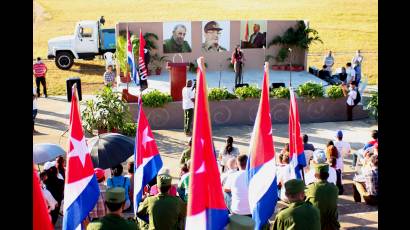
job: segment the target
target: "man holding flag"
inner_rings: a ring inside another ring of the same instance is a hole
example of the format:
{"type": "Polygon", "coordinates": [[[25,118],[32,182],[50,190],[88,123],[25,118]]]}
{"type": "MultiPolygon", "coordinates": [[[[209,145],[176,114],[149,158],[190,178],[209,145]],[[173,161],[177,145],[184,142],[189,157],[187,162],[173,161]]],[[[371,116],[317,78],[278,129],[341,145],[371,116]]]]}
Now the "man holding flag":
{"type": "Polygon", "coordinates": [[[67,164],[64,193],[64,207],[63,230],[81,229],[81,223],[88,215],[98,201],[100,191],[95,174],[90,154],[86,143],[79,111],[78,99],[76,85],[74,85],[72,89],[72,96],[69,128],[70,126],[69,149],[67,156],[67,164]]]}
{"type": "Polygon", "coordinates": [[[273,215],[275,208],[278,194],[277,189],[276,173],[274,145],[272,135],[272,130],[270,110],[269,99],[269,63],[265,62],[263,83],[262,84],[262,91],[258,111],[255,120],[252,136],[250,141],[249,158],[247,164],[247,179],[249,187],[249,203],[252,214],[252,218],[255,222],[255,230],[263,228],[268,222],[269,218],[273,215]]]}
{"type": "Polygon", "coordinates": [[[188,204],[187,211],[186,230],[220,230],[224,229],[228,222],[228,212],[224,200],[218,167],[215,158],[212,140],[212,133],[210,121],[210,116],[207,96],[205,75],[204,58],[202,57],[197,59],[198,64],[196,98],[195,103],[193,135],[192,140],[192,150],[191,157],[192,163],[190,167],[190,178],[188,204]]]}
{"type": "Polygon", "coordinates": [[[292,168],[293,166],[294,171],[294,175],[292,175],[293,178],[302,179],[303,169],[306,165],[306,161],[304,153],[304,146],[302,140],[300,129],[300,122],[299,117],[298,108],[295,95],[293,90],[294,89],[290,88],[290,96],[289,119],[289,125],[288,129],[289,133],[289,140],[290,164],[292,168]]]}

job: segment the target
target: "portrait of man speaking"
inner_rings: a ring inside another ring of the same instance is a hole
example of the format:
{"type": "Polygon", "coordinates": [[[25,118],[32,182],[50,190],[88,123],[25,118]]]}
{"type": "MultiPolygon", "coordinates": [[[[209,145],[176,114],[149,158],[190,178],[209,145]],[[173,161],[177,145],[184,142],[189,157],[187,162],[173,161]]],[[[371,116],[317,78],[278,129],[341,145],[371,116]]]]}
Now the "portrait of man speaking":
{"type": "Polygon", "coordinates": [[[192,50],[189,44],[185,39],[185,37],[187,33],[187,29],[185,25],[181,24],[176,24],[173,29],[171,38],[164,40],[163,47],[163,52],[166,53],[184,53],[191,52],[192,50]]]}
{"type": "Polygon", "coordinates": [[[265,33],[261,33],[260,30],[260,25],[258,24],[254,24],[253,29],[254,33],[250,36],[249,43],[250,41],[251,48],[263,48],[264,45],[266,48],[266,31],[265,33]]]}

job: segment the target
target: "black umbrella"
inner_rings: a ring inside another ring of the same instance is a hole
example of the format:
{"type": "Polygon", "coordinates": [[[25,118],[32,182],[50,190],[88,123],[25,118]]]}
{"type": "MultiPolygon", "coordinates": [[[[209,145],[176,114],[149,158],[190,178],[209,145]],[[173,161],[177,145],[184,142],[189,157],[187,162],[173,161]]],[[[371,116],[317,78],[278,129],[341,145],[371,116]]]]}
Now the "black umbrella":
{"type": "Polygon", "coordinates": [[[91,157],[95,168],[100,168],[105,169],[113,167],[127,160],[134,152],[134,141],[132,138],[116,133],[105,133],[93,138],[89,140],[88,145],[89,149],[91,149],[91,157]]]}

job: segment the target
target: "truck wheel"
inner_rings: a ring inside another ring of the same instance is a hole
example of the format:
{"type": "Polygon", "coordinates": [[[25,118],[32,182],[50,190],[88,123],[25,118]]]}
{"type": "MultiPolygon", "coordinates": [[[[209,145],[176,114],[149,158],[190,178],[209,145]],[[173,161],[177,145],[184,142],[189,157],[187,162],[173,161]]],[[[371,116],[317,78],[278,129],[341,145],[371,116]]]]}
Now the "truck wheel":
{"type": "Polygon", "coordinates": [[[74,62],[74,58],[72,54],[68,52],[58,52],[55,58],[55,63],[58,68],[63,70],[67,70],[71,68],[74,62]]]}

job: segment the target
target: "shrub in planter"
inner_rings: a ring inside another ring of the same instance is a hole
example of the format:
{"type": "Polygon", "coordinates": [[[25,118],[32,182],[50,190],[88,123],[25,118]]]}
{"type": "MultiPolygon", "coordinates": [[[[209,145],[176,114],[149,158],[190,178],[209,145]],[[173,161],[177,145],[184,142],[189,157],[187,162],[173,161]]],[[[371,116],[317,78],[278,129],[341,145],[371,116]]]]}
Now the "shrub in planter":
{"type": "Polygon", "coordinates": [[[161,107],[165,104],[172,101],[172,97],[168,94],[163,93],[157,90],[154,90],[150,92],[143,95],[142,98],[143,104],[144,106],[153,107],[161,107]]]}
{"type": "Polygon", "coordinates": [[[113,131],[118,132],[118,130],[122,130],[124,124],[132,121],[132,116],[126,103],[121,97],[120,93],[113,92],[111,87],[105,86],[102,90],[98,92],[95,100],[88,100],[84,102],[85,106],[82,112],[82,119],[84,128],[88,133],[93,133],[93,130],[99,130],[101,133],[105,130],[109,132],[113,131]]]}
{"type": "MultiPolygon", "coordinates": [[[[188,71],[192,73],[196,73],[198,66],[197,62],[195,60],[194,62],[190,62],[189,64],[188,71]]],[[[204,63],[206,69],[208,67],[207,63],[204,63]]],[[[232,66],[233,68],[233,65],[232,66]]]]}
{"type": "Polygon", "coordinates": [[[375,118],[376,122],[378,119],[378,93],[376,92],[377,93],[373,93],[371,97],[370,101],[366,107],[366,108],[370,110],[371,115],[375,118]]]}
{"type": "Polygon", "coordinates": [[[208,93],[208,99],[211,101],[215,101],[224,100],[233,99],[237,98],[236,95],[235,95],[231,93],[225,88],[211,88],[208,93]]]}
{"type": "Polygon", "coordinates": [[[274,88],[270,93],[270,97],[279,98],[285,98],[289,99],[290,97],[290,95],[289,88],[285,87],[280,87],[278,88],[274,88]]]}
{"type": "Polygon", "coordinates": [[[339,98],[344,97],[343,91],[341,87],[338,85],[333,85],[329,87],[328,87],[326,91],[327,96],[330,98],[336,99],[339,98]]]}
{"type": "Polygon", "coordinates": [[[305,97],[314,99],[317,98],[322,97],[324,96],[324,92],[322,84],[319,84],[311,82],[306,82],[298,87],[296,91],[299,96],[301,97],[305,97]]]}
{"type": "Polygon", "coordinates": [[[246,86],[244,87],[240,87],[235,89],[235,92],[234,92],[237,97],[241,99],[252,98],[260,98],[261,93],[261,89],[258,88],[254,86],[246,86]]]}
{"type": "Polygon", "coordinates": [[[135,137],[136,133],[137,125],[137,123],[129,122],[130,123],[125,123],[122,128],[121,130],[121,134],[128,136],[135,137]]]}

